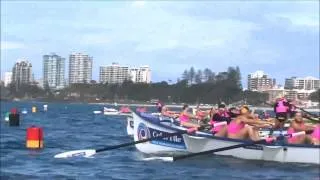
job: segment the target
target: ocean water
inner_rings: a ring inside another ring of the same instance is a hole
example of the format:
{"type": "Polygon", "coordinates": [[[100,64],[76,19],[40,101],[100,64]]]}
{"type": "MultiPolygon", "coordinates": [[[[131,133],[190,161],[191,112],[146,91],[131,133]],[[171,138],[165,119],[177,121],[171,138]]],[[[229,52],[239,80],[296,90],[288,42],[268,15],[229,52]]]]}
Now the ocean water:
{"type": "Polygon", "coordinates": [[[211,155],[199,157],[173,162],[169,162],[153,158],[138,151],[133,146],[110,151],[97,153],[93,158],[80,158],[58,159],[52,158],[55,154],[71,150],[84,149],[91,148],[95,149],[110,145],[114,145],[132,141],[126,134],[126,121],[125,117],[109,117],[102,115],[94,115],[93,110],[103,110],[103,105],[75,104],[48,104],[48,112],[42,112],[44,103],[22,103],[24,102],[15,103],[1,102],[1,152],[1,169],[0,174],[1,180],[12,179],[16,180],[35,179],[130,179],[134,180],[143,179],[157,179],[161,180],[168,179],[246,179],[301,179],[320,180],[320,166],[305,164],[283,163],[243,160],[230,157],[226,157],[211,155]],[[25,148],[26,136],[26,129],[32,125],[41,126],[44,131],[44,148],[41,150],[30,150],[25,148]],[[21,125],[18,127],[9,127],[4,120],[4,113],[16,106],[20,111],[24,108],[28,109],[28,114],[24,115],[21,114],[21,125]],[[31,106],[37,106],[38,113],[31,113],[31,106]]]}

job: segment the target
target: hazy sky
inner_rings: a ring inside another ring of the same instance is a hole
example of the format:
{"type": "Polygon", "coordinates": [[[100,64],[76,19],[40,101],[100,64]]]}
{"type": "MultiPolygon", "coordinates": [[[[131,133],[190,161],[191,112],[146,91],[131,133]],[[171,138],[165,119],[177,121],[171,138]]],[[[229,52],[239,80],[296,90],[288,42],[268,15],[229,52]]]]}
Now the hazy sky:
{"type": "Polygon", "coordinates": [[[319,76],[319,1],[306,1],[290,3],[286,1],[278,1],[268,2],[264,0],[252,2],[240,1],[211,1],[110,1],[106,2],[72,1],[67,2],[59,1],[38,2],[40,1],[16,2],[1,1],[1,71],[10,71],[15,61],[20,58],[27,58],[33,65],[33,70],[36,78],[40,78],[42,74],[42,55],[54,52],[68,59],[68,55],[73,52],[83,52],[93,56],[93,78],[98,80],[99,66],[118,62],[123,65],[150,65],[152,69],[152,80],[157,81],[170,79],[175,80],[180,77],[184,69],[192,66],[203,69],[207,67],[216,72],[223,71],[229,66],[240,66],[243,80],[245,86],[247,74],[257,70],[263,70],[279,82],[283,82],[285,77],[292,76],[319,76]]]}

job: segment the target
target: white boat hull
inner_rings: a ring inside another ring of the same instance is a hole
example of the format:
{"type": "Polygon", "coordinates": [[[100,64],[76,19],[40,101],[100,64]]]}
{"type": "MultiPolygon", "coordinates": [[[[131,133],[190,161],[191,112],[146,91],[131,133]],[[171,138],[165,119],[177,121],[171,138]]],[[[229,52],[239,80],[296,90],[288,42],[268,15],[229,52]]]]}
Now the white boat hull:
{"type": "MultiPolygon", "coordinates": [[[[273,161],[282,162],[303,163],[320,164],[320,147],[312,147],[294,146],[290,145],[286,146],[279,146],[254,145],[247,147],[243,148],[239,148],[215,153],[215,154],[222,155],[231,156],[243,159],[273,161]]],[[[244,143],[243,141],[231,140],[227,138],[210,138],[197,136],[187,135],[183,135],[187,148],[188,152],[195,153],[230,146],[244,143]]]]}
{"type": "Polygon", "coordinates": [[[119,115],[121,113],[117,112],[104,112],[104,115],[119,115]]]}
{"type": "MultiPolygon", "coordinates": [[[[143,143],[137,144],[135,145],[138,150],[144,153],[151,154],[165,154],[178,153],[182,153],[186,152],[186,146],[183,139],[182,135],[176,135],[169,138],[165,138],[157,140],[154,140],[143,143]]],[[[177,130],[166,128],[156,123],[150,123],[152,122],[146,120],[135,113],[132,113],[134,121],[133,127],[134,126],[133,132],[135,141],[138,141],[143,139],[156,137],[163,134],[168,133],[173,133],[177,132],[177,130]]]]}

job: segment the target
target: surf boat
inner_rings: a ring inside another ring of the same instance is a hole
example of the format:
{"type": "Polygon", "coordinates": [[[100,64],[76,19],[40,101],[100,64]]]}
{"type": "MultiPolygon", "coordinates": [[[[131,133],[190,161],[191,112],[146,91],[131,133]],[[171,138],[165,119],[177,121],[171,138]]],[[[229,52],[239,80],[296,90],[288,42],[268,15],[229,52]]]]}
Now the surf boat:
{"type": "Polygon", "coordinates": [[[104,107],[104,115],[117,115],[121,113],[117,110],[113,108],[108,108],[104,107]]]}
{"type": "MultiPolygon", "coordinates": [[[[243,159],[254,160],[273,161],[287,163],[301,163],[320,164],[320,146],[310,145],[306,144],[300,145],[288,144],[284,141],[277,141],[271,144],[258,144],[214,153],[218,155],[230,156],[243,159]]],[[[184,152],[195,153],[241,144],[253,142],[252,141],[246,140],[233,139],[224,137],[218,137],[206,132],[197,131],[192,134],[182,133],[180,135],[169,138],[165,138],[158,140],[145,142],[147,143],[136,144],[136,148],[141,152],[150,154],[177,153],[184,152]]],[[[184,132],[186,128],[179,126],[171,119],[164,119],[145,113],[133,113],[134,129],[133,131],[134,135],[134,140],[136,141],[148,138],[152,138],[167,133],[184,132]]]]}

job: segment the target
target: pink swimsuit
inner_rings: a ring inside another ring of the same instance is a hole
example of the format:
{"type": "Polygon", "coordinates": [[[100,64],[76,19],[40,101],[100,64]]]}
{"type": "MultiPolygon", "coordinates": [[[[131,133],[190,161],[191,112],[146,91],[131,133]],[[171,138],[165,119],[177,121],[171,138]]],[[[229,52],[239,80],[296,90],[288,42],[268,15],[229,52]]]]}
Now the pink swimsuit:
{"type": "Polygon", "coordinates": [[[188,122],[189,121],[189,117],[187,115],[183,114],[179,117],[179,118],[181,122],[188,122]]]}
{"type": "Polygon", "coordinates": [[[227,130],[228,128],[228,133],[233,134],[237,134],[241,129],[245,127],[245,123],[241,121],[241,123],[239,124],[234,121],[231,121],[230,124],[229,123],[227,130]]]}
{"type": "Polygon", "coordinates": [[[214,127],[214,124],[217,123],[219,122],[217,122],[212,120],[211,119],[210,124],[213,128],[211,130],[212,133],[217,133],[221,130],[223,126],[218,126],[214,127]]]}
{"type": "Polygon", "coordinates": [[[311,138],[314,138],[320,141],[320,125],[318,125],[314,130],[311,136],[313,137],[311,138]]]}
{"type": "MultiPolygon", "coordinates": [[[[212,133],[216,133],[220,131],[223,127],[224,126],[220,126],[214,127],[215,122],[216,123],[219,123],[213,119],[211,119],[209,123],[211,123],[209,124],[213,126],[213,128],[211,130],[212,133]]],[[[220,114],[222,113],[218,113],[220,116],[225,117],[230,117],[225,111],[224,113],[220,114]]]]}
{"type": "MultiPolygon", "coordinates": [[[[297,137],[291,137],[289,138],[288,139],[289,144],[290,143],[294,143],[298,140],[297,137]]],[[[287,134],[291,134],[295,133],[295,132],[294,128],[290,127],[287,131],[287,134]]],[[[300,127],[301,126],[303,128],[305,126],[304,123],[301,123],[300,127]]]]}

